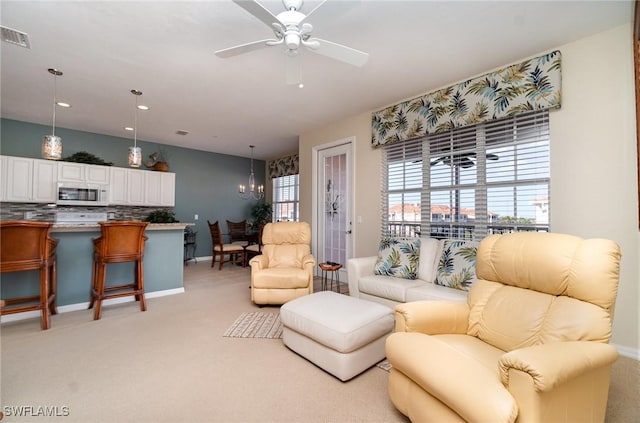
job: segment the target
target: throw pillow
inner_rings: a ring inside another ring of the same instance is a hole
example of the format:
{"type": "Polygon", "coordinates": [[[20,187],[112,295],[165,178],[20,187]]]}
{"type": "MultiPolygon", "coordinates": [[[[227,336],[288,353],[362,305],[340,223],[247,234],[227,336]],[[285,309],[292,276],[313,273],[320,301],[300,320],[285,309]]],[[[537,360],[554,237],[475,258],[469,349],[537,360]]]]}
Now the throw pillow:
{"type": "Polygon", "coordinates": [[[479,243],[475,241],[449,240],[444,240],[443,248],[438,267],[436,279],[436,284],[452,288],[468,291],[472,285],[476,280],[476,275],[475,271],[477,248],[479,243]]]}
{"type": "Polygon", "coordinates": [[[412,280],[417,278],[420,250],[420,240],[415,238],[408,239],[402,238],[383,238],[380,242],[378,252],[378,257],[374,269],[374,274],[379,275],[383,275],[412,280]]]}

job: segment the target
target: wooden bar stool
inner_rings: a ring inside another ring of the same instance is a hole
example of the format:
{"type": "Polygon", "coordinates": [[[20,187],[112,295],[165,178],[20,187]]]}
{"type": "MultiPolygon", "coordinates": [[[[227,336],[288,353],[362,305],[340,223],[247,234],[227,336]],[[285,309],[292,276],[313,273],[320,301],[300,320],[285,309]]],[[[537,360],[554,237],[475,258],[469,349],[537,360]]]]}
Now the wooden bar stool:
{"type": "Polygon", "coordinates": [[[23,221],[8,221],[0,223],[0,273],[33,270],[40,270],[39,287],[39,295],[14,298],[5,298],[0,301],[0,314],[4,315],[36,310],[41,311],[41,326],[43,330],[49,329],[51,323],[50,314],[57,314],[56,303],[56,248],[58,241],[50,236],[53,224],[45,222],[23,221]]]}
{"type": "Polygon", "coordinates": [[[103,300],[128,296],[135,296],[136,301],[140,302],[140,311],[146,311],[146,304],[144,294],[144,284],[143,265],[144,247],[147,237],[143,234],[149,222],[129,221],[117,221],[115,222],[100,222],[101,230],[101,236],[93,239],[94,247],[94,253],[92,273],[92,285],[89,309],[94,308],[94,320],[100,320],[103,300]],[[120,262],[135,262],[134,271],[134,281],[130,283],[106,286],[106,265],[120,262]]]}

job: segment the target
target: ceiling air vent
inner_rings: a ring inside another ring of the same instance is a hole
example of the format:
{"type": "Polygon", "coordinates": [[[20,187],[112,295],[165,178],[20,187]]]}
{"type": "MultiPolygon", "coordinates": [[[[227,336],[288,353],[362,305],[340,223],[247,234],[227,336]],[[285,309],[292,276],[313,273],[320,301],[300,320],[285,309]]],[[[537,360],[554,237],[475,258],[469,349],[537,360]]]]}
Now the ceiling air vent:
{"type": "Polygon", "coordinates": [[[2,41],[20,46],[25,48],[30,49],[30,44],[28,34],[6,27],[0,26],[1,31],[2,41]]]}
{"type": "Polygon", "coordinates": [[[178,130],[177,129],[176,134],[183,136],[187,135],[188,133],[189,135],[189,132],[185,130],[178,130]]]}

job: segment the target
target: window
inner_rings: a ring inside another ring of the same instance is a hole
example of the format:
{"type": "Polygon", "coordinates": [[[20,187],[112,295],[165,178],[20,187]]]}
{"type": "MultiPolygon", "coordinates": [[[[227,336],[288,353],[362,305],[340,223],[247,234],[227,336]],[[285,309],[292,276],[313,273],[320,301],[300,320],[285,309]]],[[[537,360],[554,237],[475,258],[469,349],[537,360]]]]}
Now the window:
{"type": "Polygon", "coordinates": [[[481,239],[488,234],[518,231],[548,231],[550,165],[548,119],[548,111],[538,111],[458,129],[387,146],[383,155],[383,223],[382,234],[390,236],[429,236],[438,238],[481,239]]]}
{"type": "Polygon", "coordinates": [[[291,175],[273,178],[273,214],[274,221],[298,221],[299,217],[299,174],[291,175]]]}

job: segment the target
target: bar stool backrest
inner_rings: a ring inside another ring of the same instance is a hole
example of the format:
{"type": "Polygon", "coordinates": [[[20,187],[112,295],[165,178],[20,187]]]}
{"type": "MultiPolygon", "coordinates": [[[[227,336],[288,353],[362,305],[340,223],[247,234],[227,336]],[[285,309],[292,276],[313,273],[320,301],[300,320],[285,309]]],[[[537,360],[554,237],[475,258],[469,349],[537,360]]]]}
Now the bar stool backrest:
{"type": "Polygon", "coordinates": [[[0,223],[0,271],[5,272],[39,269],[45,266],[47,262],[54,257],[57,240],[50,238],[50,234],[53,224],[48,222],[20,221],[6,221],[0,223]]]}
{"type": "Polygon", "coordinates": [[[114,222],[100,222],[101,230],[101,237],[94,239],[94,246],[96,255],[101,257],[102,261],[108,262],[132,261],[143,257],[145,241],[147,238],[143,235],[149,222],[131,221],[116,221],[114,222]]]}

